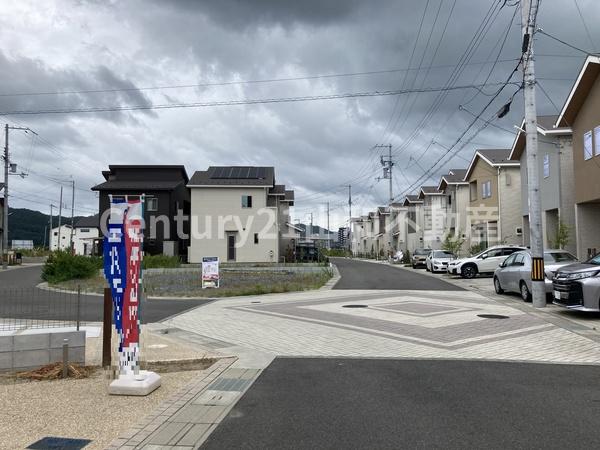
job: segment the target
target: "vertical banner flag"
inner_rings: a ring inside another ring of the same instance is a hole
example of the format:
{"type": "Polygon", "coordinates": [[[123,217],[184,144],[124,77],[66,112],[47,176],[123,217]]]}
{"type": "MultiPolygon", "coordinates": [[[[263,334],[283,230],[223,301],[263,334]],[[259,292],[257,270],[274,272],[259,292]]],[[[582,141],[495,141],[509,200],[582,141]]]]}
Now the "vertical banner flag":
{"type": "Polygon", "coordinates": [[[219,261],[218,257],[202,257],[202,288],[214,287],[218,288],[220,283],[219,272],[219,261]]]}
{"type": "Polygon", "coordinates": [[[104,257],[104,273],[110,287],[113,301],[114,322],[119,338],[119,367],[121,375],[138,374],[140,369],[139,356],[140,313],[139,308],[141,281],[142,246],[143,238],[142,224],[144,196],[126,197],[119,197],[110,195],[110,214],[108,222],[108,232],[104,239],[103,253],[104,257]]]}

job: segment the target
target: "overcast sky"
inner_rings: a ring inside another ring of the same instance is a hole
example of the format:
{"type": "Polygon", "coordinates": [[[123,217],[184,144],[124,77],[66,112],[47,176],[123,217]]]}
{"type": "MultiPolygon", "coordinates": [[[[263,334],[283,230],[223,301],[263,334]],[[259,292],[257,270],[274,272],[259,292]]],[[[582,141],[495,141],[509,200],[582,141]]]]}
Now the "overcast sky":
{"type": "MultiPolygon", "coordinates": [[[[312,211],[317,224],[326,225],[323,203],[330,201],[332,229],[347,222],[347,184],[352,184],[354,216],[388,202],[388,180],[376,181],[381,172],[379,144],[392,144],[395,155],[394,195],[401,197],[447,150],[431,141],[450,147],[488,100],[513,70],[520,55],[520,13],[512,0],[492,13],[467,60],[463,56],[491,7],[504,1],[478,0],[381,1],[335,0],[306,0],[299,2],[275,0],[153,1],[17,0],[5,2],[0,10],[0,112],[213,102],[414,89],[489,84],[478,91],[474,88],[437,92],[300,102],[131,111],[3,116],[2,122],[33,128],[40,136],[11,131],[12,162],[29,175],[25,178],[11,177],[13,192],[11,207],[27,207],[48,213],[50,203],[57,205],[61,180],[76,182],[76,214],[89,215],[97,210],[97,198],[88,188],[102,181],[101,171],[111,164],[184,164],[190,175],[211,165],[267,165],[276,167],[276,181],[296,190],[295,218],[305,221],[312,211]],[[457,77],[450,79],[460,61],[465,63],[457,77]],[[69,93],[94,90],[105,92],[69,93]]],[[[538,89],[538,114],[557,114],[586,55],[539,34],[536,38],[536,71],[545,93],[538,89]]],[[[600,51],[600,2],[589,0],[542,0],[538,23],[545,31],[587,51],[600,51]]],[[[520,122],[523,112],[522,92],[517,93],[509,115],[481,132],[453,158],[444,160],[422,184],[435,184],[449,168],[465,168],[475,149],[511,147],[513,125],[520,122]]],[[[518,89],[509,84],[481,117],[489,119],[518,89]]],[[[479,122],[464,138],[468,137],[484,123],[479,122]]],[[[519,83],[520,71],[511,80],[519,83]]]]}

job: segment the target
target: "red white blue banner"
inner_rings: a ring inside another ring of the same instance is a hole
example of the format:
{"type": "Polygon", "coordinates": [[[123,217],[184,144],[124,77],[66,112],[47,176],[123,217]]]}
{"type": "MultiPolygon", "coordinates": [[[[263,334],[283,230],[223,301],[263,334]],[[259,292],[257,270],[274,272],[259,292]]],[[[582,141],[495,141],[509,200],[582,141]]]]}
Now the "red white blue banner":
{"type": "Polygon", "coordinates": [[[142,250],[143,236],[143,196],[127,197],[110,196],[110,215],[108,221],[107,234],[104,239],[104,273],[110,287],[113,301],[114,322],[119,338],[119,365],[121,374],[137,374],[140,368],[139,364],[140,306],[142,250]]]}

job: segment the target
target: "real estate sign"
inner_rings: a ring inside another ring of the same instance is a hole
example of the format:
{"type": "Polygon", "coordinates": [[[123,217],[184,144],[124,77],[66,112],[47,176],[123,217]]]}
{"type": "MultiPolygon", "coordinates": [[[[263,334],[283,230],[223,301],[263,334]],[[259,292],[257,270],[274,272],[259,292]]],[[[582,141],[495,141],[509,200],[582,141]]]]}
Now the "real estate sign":
{"type": "Polygon", "coordinates": [[[207,288],[211,287],[218,288],[220,280],[219,273],[219,257],[202,257],[202,288],[207,288]]]}

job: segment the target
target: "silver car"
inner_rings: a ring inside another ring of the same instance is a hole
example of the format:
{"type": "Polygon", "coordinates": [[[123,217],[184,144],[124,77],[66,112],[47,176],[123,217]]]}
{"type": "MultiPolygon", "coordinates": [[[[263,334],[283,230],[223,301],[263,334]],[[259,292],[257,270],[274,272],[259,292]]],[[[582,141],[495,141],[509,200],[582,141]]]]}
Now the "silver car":
{"type": "MultiPolygon", "coordinates": [[[[515,252],[503,262],[495,271],[493,280],[496,293],[501,294],[505,292],[515,292],[520,293],[523,301],[531,301],[531,268],[532,262],[530,250],[515,252]]],[[[546,294],[552,294],[553,290],[552,280],[555,274],[560,268],[577,262],[577,258],[568,252],[563,250],[544,250],[544,257],[545,278],[546,294]]]]}
{"type": "Polygon", "coordinates": [[[575,310],[596,312],[600,311],[600,255],[597,255],[584,263],[565,266],[556,272],[553,283],[554,291],[554,304],[575,310]]]}
{"type": "Polygon", "coordinates": [[[426,259],[426,270],[434,273],[440,271],[447,271],[448,267],[448,263],[457,258],[454,254],[450,252],[442,250],[434,250],[429,253],[426,259]]]}

